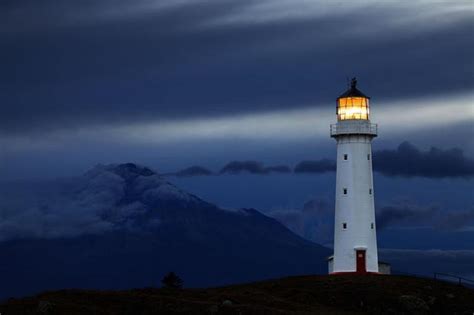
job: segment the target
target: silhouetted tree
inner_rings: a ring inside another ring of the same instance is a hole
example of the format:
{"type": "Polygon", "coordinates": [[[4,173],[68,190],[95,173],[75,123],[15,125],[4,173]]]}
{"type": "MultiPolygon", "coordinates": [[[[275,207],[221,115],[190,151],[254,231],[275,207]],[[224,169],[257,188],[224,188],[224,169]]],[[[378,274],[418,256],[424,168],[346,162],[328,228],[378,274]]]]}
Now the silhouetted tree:
{"type": "Polygon", "coordinates": [[[171,288],[178,289],[182,288],[183,284],[183,283],[182,279],[173,272],[170,272],[164,276],[161,281],[164,288],[171,288]]]}

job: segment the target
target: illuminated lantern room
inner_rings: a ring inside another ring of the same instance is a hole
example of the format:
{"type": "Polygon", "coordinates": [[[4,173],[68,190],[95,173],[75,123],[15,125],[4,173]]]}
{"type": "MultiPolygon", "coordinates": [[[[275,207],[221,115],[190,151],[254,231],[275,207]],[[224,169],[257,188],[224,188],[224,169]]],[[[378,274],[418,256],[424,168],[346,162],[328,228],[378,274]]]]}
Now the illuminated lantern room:
{"type": "Polygon", "coordinates": [[[337,98],[337,115],[338,121],[351,120],[369,120],[369,101],[370,97],[364,95],[361,91],[356,88],[357,82],[356,77],[351,80],[351,88],[337,98]]]}

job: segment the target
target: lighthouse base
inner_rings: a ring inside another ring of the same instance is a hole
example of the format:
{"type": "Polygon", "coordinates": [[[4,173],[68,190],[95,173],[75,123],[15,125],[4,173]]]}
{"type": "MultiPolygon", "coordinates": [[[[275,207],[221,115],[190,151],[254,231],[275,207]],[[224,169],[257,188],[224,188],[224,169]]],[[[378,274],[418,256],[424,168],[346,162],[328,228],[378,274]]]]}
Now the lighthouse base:
{"type": "Polygon", "coordinates": [[[364,275],[377,274],[390,275],[391,273],[391,266],[390,264],[386,262],[378,261],[378,266],[379,272],[367,271],[363,269],[359,269],[354,271],[338,271],[334,272],[333,263],[333,256],[329,256],[327,260],[328,260],[328,274],[331,275],[364,275]]]}
{"type": "Polygon", "coordinates": [[[334,272],[328,274],[330,275],[379,275],[382,273],[378,272],[360,272],[354,271],[356,272],[334,272]]]}

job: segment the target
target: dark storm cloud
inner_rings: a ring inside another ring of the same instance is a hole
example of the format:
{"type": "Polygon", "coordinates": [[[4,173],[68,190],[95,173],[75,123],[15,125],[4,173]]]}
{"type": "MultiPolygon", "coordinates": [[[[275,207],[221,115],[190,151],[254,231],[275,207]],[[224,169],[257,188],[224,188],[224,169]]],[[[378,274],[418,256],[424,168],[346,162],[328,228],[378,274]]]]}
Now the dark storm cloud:
{"type": "Polygon", "coordinates": [[[274,166],[266,167],[265,170],[270,173],[290,173],[291,171],[290,167],[285,165],[276,165],[278,166],[274,166]]]}
{"type": "Polygon", "coordinates": [[[235,161],[227,163],[217,174],[207,168],[200,166],[192,166],[179,171],[174,173],[161,174],[165,176],[190,177],[215,175],[247,173],[264,175],[272,173],[291,173],[291,168],[285,165],[279,165],[266,167],[263,163],[255,161],[235,161]]]}
{"type": "Polygon", "coordinates": [[[416,225],[421,223],[424,225],[429,224],[434,216],[438,214],[439,210],[437,207],[419,207],[411,205],[392,205],[383,207],[377,210],[377,229],[381,230],[387,227],[394,226],[399,226],[401,223],[406,222],[409,224],[416,225]]]}
{"type": "Polygon", "coordinates": [[[253,174],[267,174],[267,173],[263,164],[263,163],[255,161],[233,161],[231,162],[230,162],[221,169],[219,173],[222,174],[237,174],[245,172],[253,174]]]}
{"type": "Polygon", "coordinates": [[[465,157],[463,151],[457,148],[453,149],[445,150],[433,147],[428,151],[421,151],[413,145],[407,142],[403,142],[396,150],[384,150],[378,151],[373,154],[373,166],[376,171],[388,176],[403,176],[407,177],[418,176],[435,178],[452,177],[470,177],[474,175],[474,160],[465,157]]]}
{"type": "MultiPolygon", "coordinates": [[[[445,150],[433,147],[428,151],[422,151],[408,142],[403,142],[395,150],[382,150],[373,152],[373,170],[387,176],[421,177],[432,178],[450,178],[463,177],[468,178],[474,176],[474,160],[468,158],[464,156],[463,150],[457,148],[445,150]]],[[[290,173],[291,169],[289,166],[281,165],[266,167],[263,162],[257,161],[231,161],[220,170],[219,174],[237,174],[245,172],[256,174],[265,175],[271,173],[290,173]]],[[[294,168],[293,172],[297,174],[308,173],[318,174],[336,171],[336,161],[328,159],[321,159],[319,160],[307,160],[299,162],[294,168]]],[[[193,166],[174,174],[180,176],[199,176],[212,174],[212,171],[200,166],[193,166]]]]}
{"type": "Polygon", "coordinates": [[[233,174],[248,173],[253,174],[264,175],[272,173],[288,173],[292,171],[288,166],[282,165],[272,166],[266,167],[263,163],[256,161],[232,161],[225,165],[219,172],[219,174],[233,174]]]}
{"type": "Polygon", "coordinates": [[[0,106],[0,131],[7,134],[81,127],[97,124],[119,124],[153,120],[217,116],[271,110],[305,105],[332,104],[335,96],[342,92],[346,75],[358,74],[362,87],[377,100],[391,100],[408,97],[470,91],[473,85],[472,73],[466,65],[472,64],[473,45],[471,39],[472,20],[468,12],[445,24],[427,23],[414,30],[407,27],[389,27],[386,21],[410,12],[391,6],[355,7],[352,11],[305,18],[277,19],[261,23],[236,22],[230,25],[211,22],[250,8],[251,1],[195,1],[159,8],[152,6],[161,1],[84,1],[69,1],[3,1],[0,13],[0,57],[2,61],[0,106]]]}
{"type": "MultiPolygon", "coordinates": [[[[445,150],[433,147],[428,151],[422,151],[408,142],[403,142],[394,150],[382,150],[373,152],[373,170],[387,176],[421,177],[434,178],[461,177],[472,177],[474,174],[474,160],[464,156],[463,150],[457,148],[445,150]]],[[[319,173],[336,170],[336,161],[325,159],[314,161],[301,161],[295,168],[295,173],[319,173]]]]}
{"type": "Polygon", "coordinates": [[[170,175],[174,175],[180,177],[185,177],[202,176],[206,176],[213,175],[213,172],[206,168],[199,166],[192,166],[187,168],[186,168],[175,173],[170,175]]]}
{"type": "Polygon", "coordinates": [[[320,173],[336,171],[336,163],[334,160],[324,159],[320,159],[322,160],[312,161],[303,161],[299,163],[295,166],[294,172],[297,173],[320,173]]]}
{"type": "Polygon", "coordinates": [[[385,206],[377,210],[377,228],[379,230],[394,226],[427,226],[447,230],[460,230],[474,226],[474,208],[468,210],[456,211],[443,210],[435,206],[421,206],[410,204],[404,204],[400,204],[385,206]]]}

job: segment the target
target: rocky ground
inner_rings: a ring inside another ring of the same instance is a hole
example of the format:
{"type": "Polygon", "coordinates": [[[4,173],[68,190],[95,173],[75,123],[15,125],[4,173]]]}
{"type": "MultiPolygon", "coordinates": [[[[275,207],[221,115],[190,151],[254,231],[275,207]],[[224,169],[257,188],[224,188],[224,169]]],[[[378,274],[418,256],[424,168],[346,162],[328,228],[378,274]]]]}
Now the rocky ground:
{"type": "Polygon", "coordinates": [[[300,276],[247,284],[205,289],[167,289],[149,288],[120,291],[65,290],[53,292],[46,292],[33,297],[18,299],[11,299],[0,305],[1,315],[26,314],[201,314],[355,314],[359,313],[384,314],[474,314],[474,290],[466,287],[435,280],[401,276],[345,276],[300,276]]]}

